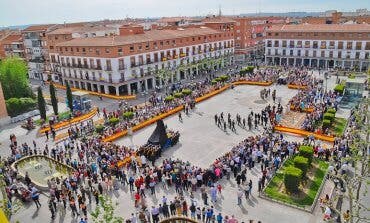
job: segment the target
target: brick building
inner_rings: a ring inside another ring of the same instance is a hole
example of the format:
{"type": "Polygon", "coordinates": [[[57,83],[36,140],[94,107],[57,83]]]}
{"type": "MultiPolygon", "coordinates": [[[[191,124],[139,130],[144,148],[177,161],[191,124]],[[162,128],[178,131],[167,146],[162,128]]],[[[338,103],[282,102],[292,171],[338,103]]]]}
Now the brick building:
{"type": "Polygon", "coordinates": [[[198,68],[184,70],[176,69],[181,65],[189,64],[207,58],[225,58],[231,62],[234,51],[234,38],[233,25],[225,20],[209,22],[204,26],[199,27],[155,30],[145,31],[142,26],[122,26],[119,30],[119,35],[114,35],[98,37],[75,38],[69,33],[60,33],[56,30],[47,34],[49,42],[51,68],[53,79],[57,80],[63,84],[69,83],[73,87],[104,93],[120,95],[136,93],[152,89],[156,86],[162,86],[163,81],[156,76],[156,71],[162,69],[175,71],[171,78],[171,83],[191,75],[198,75],[198,68]]]}
{"type": "Polygon", "coordinates": [[[23,30],[22,31],[23,40],[25,51],[25,57],[28,64],[28,74],[30,79],[37,79],[42,80],[45,75],[45,66],[48,62],[49,57],[48,54],[48,50],[46,38],[46,32],[57,27],[57,25],[48,24],[46,25],[36,25],[30,26],[23,30]]]}
{"type": "Polygon", "coordinates": [[[235,56],[240,60],[249,60],[262,59],[264,55],[264,40],[266,36],[266,30],[273,25],[281,24],[285,24],[287,18],[283,17],[236,17],[232,18],[236,21],[235,30],[235,53],[239,56],[235,56]]]}
{"type": "Polygon", "coordinates": [[[370,15],[366,14],[360,15],[362,14],[355,15],[349,14],[351,15],[346,15],[346,13],[339,12],[335,11],[334,11],[329,15],[327,15],[315,17],[305,17],[301,19],[302,23],[315,24],[340,24],[347,23],[351,22],[360,24],[365,23],[370,24],[370,15]]]}
{"type": "Polygon", "coordinates": [[[266,64],[300,66],[302,65],[311,67],[332,68],[367,70],[369,66],[370,42],[370,24],[322,24],[318,25],[310,24],[301,24],[299,25],[292,25],[274,26],[267,31],[265,52],[266,54],[265,60],[266,64]]]}
{"type": "Polygon", "coordinates": [[[18,31],[11,31],[3,35],[3,36],[0,40],[0,59],[3,59],[7,57],[16,56],[21,58],[25,58],[24,43],[23,45],[22,34],[18,31]]]}

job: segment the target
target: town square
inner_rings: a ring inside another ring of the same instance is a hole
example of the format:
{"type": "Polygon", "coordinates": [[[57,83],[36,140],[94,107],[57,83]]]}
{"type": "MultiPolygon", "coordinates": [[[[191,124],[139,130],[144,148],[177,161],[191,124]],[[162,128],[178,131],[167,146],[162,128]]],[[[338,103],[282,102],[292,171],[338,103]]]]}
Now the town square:
{"type": "Polygon", "coordinates": [[[0,222],[75,222],[79,223],[102,222],[110,223],[129,222],[203,222],[231,223],[300,222],[305,223],[328,222],[370,222],[368,185],[369,177],[369,103],[368,94],[370,39],[370,13],[365,9],[348,12],[330,11],[308,15],[261,16],[254,14],[244,16],[228,15],[220,5],[215,14],[191,17],[131,18],[90,22],[68,22],[53,24],[29,25],[19,28],[5,28],[0,30],[0,181],[1,199],[0,222]],[[254,34],[249,37],[247,28],[254,34]]]}

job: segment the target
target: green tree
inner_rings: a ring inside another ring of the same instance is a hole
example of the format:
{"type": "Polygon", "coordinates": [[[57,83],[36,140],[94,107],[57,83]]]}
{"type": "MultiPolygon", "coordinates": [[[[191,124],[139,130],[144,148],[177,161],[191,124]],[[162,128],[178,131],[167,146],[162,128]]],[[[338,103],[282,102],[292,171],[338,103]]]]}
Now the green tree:
{"type": "Polygon", "coordinates": [[[55,115],[58,115],[58,100],[57,100],[55,87],[52,82],[51,84],[50,82],[50,89],[49,87],[50,92],[50,96],[51,102],[53,109],[55,115]]]}
{"type": "Polygon", "coordinates": [[[91,212],[92,219],[94,223],[123,223],[124,219],[121,217],[115,216],[114,213],[116,205],[112,202],[111,198],[104,196],[100,195],[99,197],[99,201],[100,205],[97,205],[94,211],[91,212]]]}
{"type": "Polygon", "coordinates": [[[12,58],[7,58],[0,62],[0,81],[2,85],[3,90],[5,99],[14,98],[21,98],[28,97],[35,98],[30,87],[27,75],[27,66],[24,61],[20,59],[15,57],[10,57],[12,58]]]}
{"type": "Polygon", "coordinates": [[[38,101],[38,106],[40,113],[40,117],[45,120],[46,120],[46,105],[45,100],[43,96],[41,87],[38,87],[38,93],[37,97],[38,101]]]}
{"type": "Polygon", "coordinates": [[[67,103],[69,108],[72,113],[73,111],[73,101],[72,92],[70,87],[68,83],[67,83],[66,87],[66,91],[67,103]]]}

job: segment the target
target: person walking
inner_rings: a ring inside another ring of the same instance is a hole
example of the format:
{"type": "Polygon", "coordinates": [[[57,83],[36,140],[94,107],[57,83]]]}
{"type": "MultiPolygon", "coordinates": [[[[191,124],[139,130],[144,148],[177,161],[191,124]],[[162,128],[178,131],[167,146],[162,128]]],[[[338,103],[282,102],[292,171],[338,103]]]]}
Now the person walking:
{"type": "Polygon", "coordinates": [[[53,203],[52,199],[49,199],[48,204],[49,209],[51,213],[51,219],[54,219],[55,217],[55,213],[56,211],[53,205],[53,203]]]}
{"type": "Polygon", "coordinates": [[[35,204],[36,204],[37,208],[41,207],[41,204],[39,200],[39,191],[34,187],[32,187],[31,192],[32,193],[31,197],[35,204]]]}
{"type": "Polygon", "coordinates": [[[242,206],[242,202],[243,192],[240,187],[237,192],[237,199],[239,207],[241,204],[242,206]]]}

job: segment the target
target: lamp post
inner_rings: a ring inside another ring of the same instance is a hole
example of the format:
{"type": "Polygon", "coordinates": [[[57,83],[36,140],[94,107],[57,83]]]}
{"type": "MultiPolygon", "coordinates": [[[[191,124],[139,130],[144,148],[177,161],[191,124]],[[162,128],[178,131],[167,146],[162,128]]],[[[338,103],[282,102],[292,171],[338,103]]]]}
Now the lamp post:
{"type": "Polygon", "coordinates": [[[327,84],[329,77],[328,76],[328,72],[326,72],[324,73],[325,83],[325,93],[327,93],[327,84]]]}
{"type": "Polygon", "coordinates": [[[148,93],[145,89],[142,93],[142,97],[143,96],[145,101],[144,105],[146,108],[147,97],[148,93]]]}

